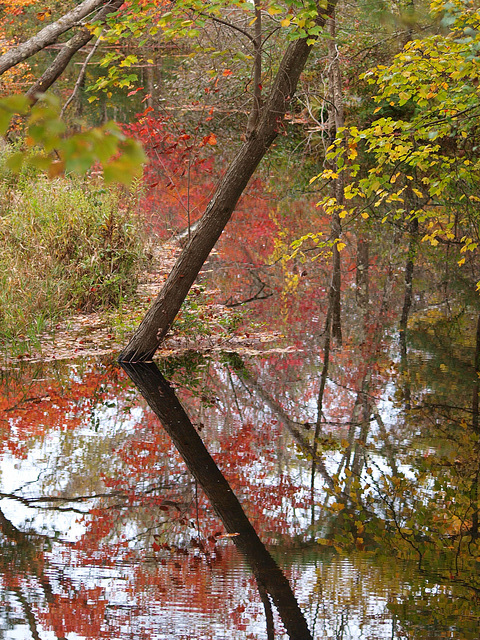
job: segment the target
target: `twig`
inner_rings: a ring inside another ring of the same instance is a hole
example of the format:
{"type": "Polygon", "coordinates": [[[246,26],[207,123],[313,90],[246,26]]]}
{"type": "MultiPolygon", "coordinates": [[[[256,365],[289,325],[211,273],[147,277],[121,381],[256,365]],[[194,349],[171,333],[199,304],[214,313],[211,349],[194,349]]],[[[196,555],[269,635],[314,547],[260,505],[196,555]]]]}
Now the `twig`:
{"type": "Polygon", "coordinates": [[[92,58],[99,46],[103,29],[102,29],[92,49],[86,58],[83,64],[74,87],[72,93],[64,105],[61,110],[60,117],[63,117],[64,113],[76,96],[85,77],[88,64],[92,58]]]}

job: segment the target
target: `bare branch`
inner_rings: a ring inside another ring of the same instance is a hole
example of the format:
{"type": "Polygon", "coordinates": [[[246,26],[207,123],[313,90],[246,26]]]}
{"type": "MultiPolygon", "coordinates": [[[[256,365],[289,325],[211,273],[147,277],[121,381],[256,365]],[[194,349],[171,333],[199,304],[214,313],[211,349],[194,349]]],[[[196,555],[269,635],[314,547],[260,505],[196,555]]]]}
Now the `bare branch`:
{"type": "Polygon", "coordinates": [[[197,12],[198,15],[206,17],[210,19],[214,22],[223,25],[236,31],[240,33],[246,37],[254,44],[254,39],[250,33],[234,24],[214,16],[205,13],[200,11],[197,12]]]}
{"type": "Polygon", "coordinates": [[[99,46],[101,41],[101,37],[99,36],[83,64],[79,74],[73,90],[70,96],[63,106],[61,110],[60,116],[63,117],[64,113],[77,94],[82,84],[86,74],[87,67],[90,61],[97,50],[99,46]]]}

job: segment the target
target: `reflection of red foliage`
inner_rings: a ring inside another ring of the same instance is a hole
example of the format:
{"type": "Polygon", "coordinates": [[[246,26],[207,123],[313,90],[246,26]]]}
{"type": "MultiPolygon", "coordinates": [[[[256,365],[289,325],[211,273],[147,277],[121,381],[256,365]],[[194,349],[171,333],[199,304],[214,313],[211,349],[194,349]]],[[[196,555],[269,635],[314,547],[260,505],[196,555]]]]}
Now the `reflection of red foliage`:
{"type": "Polygon", "coordinates": [[[4,440],[3,447],[18,457],[25,457],[28,452],[31,438],[43,438],[52,430],[75,430],[85,419],[92,407],[115,397],[116,390],[112,392],[111,384],[121,386],[125,384],[125,376],[118,368],[111,366],[98,368],[87,366],[84,371],[78,371],[79,375],[72,375],[72,369],[58,364],[58,376],[45,380],[37,377],[39,369],[34,365],[23,368],[21,378],[4,378],[0,385],[0,408],[9,431],[9,438],[4,440]]]}
{"type": "MultiPolygon", "coordinates": [[[[154,415],[140,402],[125,424],[119,419],[118,431],[91,466],[99,488],[114,497],[100,497],[81,521],[86,530],[76,544],[58,543],[52,556],[38,549],[28,568],[35,581],[45,584],[48,564],[68,566],[73,576],[77,567],[93,572],[89,584],[63,576],[38,608],[37,618],[60,637],[72,632],[94,639],[122,637],[122,627],[164,602],[181,600],[186,610],[228,611],[233,630],[244,629],[253,612],[245,603],[256,600],[253,579],[242,574],[242,584],[230,589],[215,589],[214,580],[232,580],[239,561],[231,541],[212,542],[211,536],[222,528],[200,490],[197,497],[192,479],[154,415]],[[98,577],[102,571],[122,572],[125,566],[125,575],[110,591],[98,577]],[[118,593],[128,601],[128,609],[116,608],[118,593]]],[[[309,505],[309,462],[292,457],[293,441],[270,409],[257,406],[263,399],[248,391],[233,371],[211,365],[205,378],[217,401],[208,414],[201,393],[182,392],[182,401],[193,421],[199,425],[211,452],[265,542],[303,532],[309,505]],[[237,401],[243,415],[235,411],[237,401]]],[[[287,343],[297,349],[290,353],[265,355],[248,364],[258,385],[303,431],[310,442],[313,434],[303,423],[311,421],[318,391],[329,275],[329,261],[304,263],[292,260],[286,267],[299,278],[296,289],[286,299],[276,295],[257,304],[257,318],[266,322],[267,330],[280,327],[281,318],[291,332],[287,343]]],[[[21,459],[50,434],[67,434],[73,440],[96,410],[111,402],[125,411],[132,405],[123,373],[116,368],[88,365],[83,368],[60,367],[47,381],[33,367],[23,372],[21,379],[1,383],[0,407],[4,412],[4,450],[21,459]]],[[[212,262],[223,299],[249,297],[252,284],[251,272],[259,273],[276,293],[282,291],[284,274],[279,266],[265,267],[278,232],[287,232],[286,243],[313,229],[328,232],[330,221],[307,199],[292,202],[282,210],[259,177],[251,182],[218,246],[218,252],[212,262]]],[[[184,131],[174,131],[169,120],[157,118],[147,111],[136,123],[124,129],[142,139],[151,161],[146,170],[146,194],[142,203],[152,227],[161,236],[186,226],[188,205],[192,222],[200,215],[213,188],[215,161],[205,153],[213,144],[212,134],[196,138],[184,131]]],[[[386,387],[388,355],[372,363],[372,356],[384,351],[385,336],[378,315],[384,288],[381,268],[372,257],[372,277],[369,284],[371,307],[362,342],[356,352],[347,345],[333,352],[323,409],[334,435],[340,435],[355,394],[368,372],[372,389],[386,387]]],[[[346,336],[354,336],[356,323],[354,297],[355,255],[348,246],[342,253],[342,280],[346,336]]],[[[2,566],[4,585],[12,589],[25,586],[14,565],[2,566]]],[[[152,627],[138,629],[142,639],[156,635],[152,627]]]]}
{"type": "Polygon", "coordinates": [[[207,150],[217,143],[214,134],[201,135],[197,131],[192,134],[176,127],[168,117],[154,116],[150,108],[140,115],[135,123],[123,126],[125,133],[138,139],[143,145],[149,160],[144,173],[144,181],[146,192],[140,204],[140,209],[145,216],[151,231],[162,239],[184,229],[200,217],[212,192],[214,184],[212,176],[214,163],[207,150]]]}

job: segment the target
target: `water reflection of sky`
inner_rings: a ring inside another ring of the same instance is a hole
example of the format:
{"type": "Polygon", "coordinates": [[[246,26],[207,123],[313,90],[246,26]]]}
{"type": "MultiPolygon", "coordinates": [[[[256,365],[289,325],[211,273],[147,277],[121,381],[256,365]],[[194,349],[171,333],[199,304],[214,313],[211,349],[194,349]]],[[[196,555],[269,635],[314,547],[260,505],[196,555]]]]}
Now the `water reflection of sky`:
{"type": "MultiPolygon", "coordinates": [[[[67,366],[62,377],[54,370],[37,375],[37,399],[58,393],[55,401],[21,402],[17,411],[9,411],[3,441],[1,494],[0,510],[17,532],[2,528],[4,558],[1,570],[5,621],[0,628],[6,640],[31,637],[80,639],[101,638],[207,638],[240,640],[267,639],[264,610],[250,568],[228,538],[207,539],[223,529],[169,441],[139,395],[121,375],[113,380],[101,373],[104,365],[93,362],[67,366]],[[26,505],[13,497],[41,500],[26,505]],[[17,531],[30,534],[25,544],[17,531]],[[66,628],[58,621],[71,616],[66,628]],[[207,552],[197,545],[204,539],[207,552]],[[47,498],[64,498],[54,504],[47,498]]],[[[368,553],[336,551],[315,541],[338,532],[342,522],[324,507],[337,499],[328,494],[328,479],[318,469],[313,482],[314,524],[311,505],[311,459],[300,443],[312,441],[318,407],[318,389],[323,357],[321,333],[308,331],[297,340],[304,352],[243,358],[244,373],[225,358],[205,360],[195,371],[180,367],[173,374],[180,400],[258,531],[284,569],[314,637],[365,640],[425,638],[430,622],[415,621],[408,631],[408,606],[419,609],[419,619],[441,593],[450,594],[446,584],[426,584],[414,565],[368,553]],[[398,618],[405,602],[407,622],[398,618]],[[200,382],[192,388],[193,374],[200,382]],[[300,434],[297,440],[289,426],[300,434]]],[[[383,340],[387,330],[380,332],[375,359],[365,351],[359,354],[350,346],[335,349],[326,387],[321,434],[326,439],[319,451],[327,477],[345,479],[346,448],[363,485],[399,474],[412,482],[417,476],[414,453],[435,455],[436,449],[429,439],[432,423],[405,411],[406,380],[414,402],[432,393],[437,385],[445,395],[445,371],[439,368],[439,378],[422,378],[421,363],[445,362],[444,354],[427,353],[422,361],[417,347],[411,379],[397,376],[402,364],[397,344],[383,340]],[[368,398],[376,409],[366,419],[355,417],[353,410],[365,380],[368,398]]],[[[434,477],[425,477],[419,495],[432,500],[434,477]]],[[[453,626],[460,639],[469,638],[466,621],[453,626]]],[[[286,638],[279,616],[275,617],[276,638],[286,638]]],[[[435,637],[452,637],[439,622],[435,637]]],[[[454,389],[455,402],[472,394],[454,389]]],[[[320,326],[322,316],[313,314],[312,325],[320,326]]]]}
{"type": "MultiPolygon", "coordinates": [[[[27,506],[11,499],[3,499],[0,504],[5,517],[20,530],[33,529],[37,534],[57,536],[61,542],[45,555],[48,576],[52,589],[62,592],[62,581],[68,580],[71,590],[95,592],[105,607],[103,634],[108,634],[109,625],[122,631],[122,637],[136,637],[140,633],[153,633],[155,638],[250,638],[267,638],[262,606],[258,599],[248,566],[227,541],[223,551],[228,557],[227,566],[197,566],[196,572],[203,575],[198,585],[198,574],[193,585],[189,585],[184,575],[190,575],[192,557],[159,558],[135,542],[135,536],[141,532],[142,525],[129,518],[123,523],[123,533],[133,544],[135,556],[116,566],[101,566],[98,561],[105,549],[95,552],[94,537],[87,544],[87,560],[81,548],[69,550],[67,542],[84,541],[88,534],[87,521],[81,521],[78,512],[48,511],[48,504],[27,506]],[[149,579],[138,581],[138,571],[158,577],[158,561],[168,563],[161,566],[164,583],[149,584],[149,579]],[[225,605],[217,610],[220,600],[225,605]]],[[[286,567],[293,588],[311,628],[322,637],[336,637],[342,628],[343,638],[391,638],[393,622],[386,606],[392,585],[383,585],[376,575],[383,570],[360,557],[329,557],[313,545],[309,558],[286,550],[281,556],[281,564],[286,567]]],[[[132,433],[141,429],[146,410],[138,404],[124,409],[124,404],[119,397],[116,402],[90,407],[90,411],[73,432],[60,426],[40,438],[32,439],[24,459],[5,452],[2,462],[2,492],[28,498],[65,494],[75,474],[81,474],[86,449],[91,453],[99,446],[99,451],[93,454],[108,470],[114,465],[115,447],[128,440],[132,433]]],[[[297,457],[294,442],[284,437],[282,473],[290,474],[299,499],[308,500],[310,477],[308,460],[297,457]]],[[[283,535],[297,536],[309,526],[309,509],[289,508],[289,499],[280,497],[270,505],[264,504],[265,513],[270,522],[281,517],[289,522],[289,529],[281,531],[283,535]]],[[[243,474],[251,479],[251,488],[263,486],[269,493],[280,490],[274,464],[245,456],[243,474]]],[[[221,452],[224,433],[232,432],[238,419],[230,413],[227,422],[223,405],[210,408],[205,437],[212,442],[212,449],[221,452]]],[[[9,639],[30,637],[25,625],[16,624],[4,637],[9,639]]],[[[340,453],[332,452],[325,455],[327,469],[333,473],[340,462],[340,453]]],[[[75,505],[75,509],[87,513],[92,506],[101,507],[102,499],[90,499],[75,505]]],[[[323,503],[324,482],[317,476],[315,483],[317,503],[323,503]]],[[[244,407],[243,419],[255,420],[255,406],[244,407]]],[[[282,428],[277,423],[270,436],[280,439],[282,428]]],[[[46,627],[39,629],[41,638],[55,637],[46,627]]],[[[261,411],[261,421],[272,420],[271,411],[261,411]]],[[[89,638],[88,634],[71,632],[67,638],[89,638]]],[[[29,591],[39,578],[25,578],[29,591]]],[[[86,602],[87,608],[100,605],[94,598],[86,602]]],[[[14,610],[20,609],[11,594],[10,601],[14,610]]],[[[225,384],[225,376],[220,367],[219,381],[225,384]]],[[[241,455],[235,458],[235,465],[242,465],[241,455]]],[[[90,486],[100,488],[102,484],[95,480],[90,486]]],[[[121,534],[117,532],[112,540],[118,540],[121,534]]],[[[18,610],[15,617],[21,619],[22,613],[18,610]]],[[[61,507],[68,509],[68,499],[61,507]]],[[[42,600],[41,591],[34,598],[42,600]]],[[[204,418],[208,411],[202,406],[204,418]]],[[[70,415],[76,414],[71,406],[70,415]]]]}

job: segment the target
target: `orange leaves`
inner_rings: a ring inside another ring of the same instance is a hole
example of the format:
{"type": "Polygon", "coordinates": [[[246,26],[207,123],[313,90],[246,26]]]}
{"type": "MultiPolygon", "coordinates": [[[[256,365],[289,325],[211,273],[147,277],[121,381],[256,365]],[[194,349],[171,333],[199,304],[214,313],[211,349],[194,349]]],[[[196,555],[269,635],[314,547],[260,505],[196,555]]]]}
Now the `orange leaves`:
{"type": "MultiPolygon", "coordinates": [[[[25,13],[24,9],[28,6],[36,4],[39,0],[0,0],[0,7],[2,7],[5,15],[14,16],[14,17],[19,16],[25,13]]],[[[51,15],[51,11],[48,8],[44,13],[48,12],[48,16],[51,15]]]]}
{"type": "Polygon", "coordinates": [[[11,15],[15,16],[20,15],[24,13],[24,8],[37,3],[37,0],[5,0],[0,2],[0,6],[3,5],[4,12],[11,15]]]}
{"type": "Polygon", "coordinates": [[[42,21],[43,23],[43,21],[51,16],[51,10],[48,8],[41,12],[38,12],[36,15],[37,20],[42,21]]]}
{"type": "Polygon", "coordinates": [[[231,76],[233,72],[229,69],[224,69],[223,73],[221,74],[225,77],[231,76]]]}
{"type": "Polygon", "coordinates": [[[216,145],[217,143],[217,139],[214,133],[211,133],[206,136],[205,136],[200,144],[203,146],[208,144],[211,145],[216,145]]]}
{"type": "MultiPolygon", "coordinates": [[[[141,91],[145,88],[143,87],[139,87],[133,90],[128,93],[127,92],[127,97],[130,97],[134,95],[140,91],[141,91]]],[[[151,107],[150,109],[152,109],[151,107]]]]}

